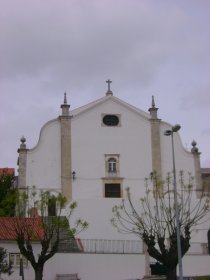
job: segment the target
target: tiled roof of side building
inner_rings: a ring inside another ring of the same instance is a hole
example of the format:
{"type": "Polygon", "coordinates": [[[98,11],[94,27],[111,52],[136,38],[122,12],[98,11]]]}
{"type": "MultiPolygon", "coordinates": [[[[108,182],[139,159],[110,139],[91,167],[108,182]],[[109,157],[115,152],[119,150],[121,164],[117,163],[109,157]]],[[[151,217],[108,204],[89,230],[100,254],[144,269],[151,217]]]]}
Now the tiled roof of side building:
{"type": "Polygon", "coordinates": [[[35,241],[38,240],[42,240],[44,237],[44,231],[42,227],[42,222],[40,217],[30,218],[7,217],[6,217],[0,217],[0,240],[15,240],[17,237],[17,231],[19,232],[23,232],[24,234],[24,238],[27,240],[29,238],[35,241]]]}
{"type": "Polygon", "coordinates": [[[0,175],[6,174],[9,175],[14,176],[15,174],[15,168],[10,168],[6,167],[4,168],[0,168],[0,175]]]}

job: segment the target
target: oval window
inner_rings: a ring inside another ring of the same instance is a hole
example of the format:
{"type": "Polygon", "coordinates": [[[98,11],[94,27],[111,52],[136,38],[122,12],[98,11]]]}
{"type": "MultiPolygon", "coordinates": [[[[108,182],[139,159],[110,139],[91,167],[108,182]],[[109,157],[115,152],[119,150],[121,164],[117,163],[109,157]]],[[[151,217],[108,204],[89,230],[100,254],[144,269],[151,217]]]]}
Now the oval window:
{"type": "Polygon", "coordinates": [[[114,115],[105,115],[103,118],[103,123],[108,126],[117,126],[119,124],[119,120],[118,116],[114,115]]]}

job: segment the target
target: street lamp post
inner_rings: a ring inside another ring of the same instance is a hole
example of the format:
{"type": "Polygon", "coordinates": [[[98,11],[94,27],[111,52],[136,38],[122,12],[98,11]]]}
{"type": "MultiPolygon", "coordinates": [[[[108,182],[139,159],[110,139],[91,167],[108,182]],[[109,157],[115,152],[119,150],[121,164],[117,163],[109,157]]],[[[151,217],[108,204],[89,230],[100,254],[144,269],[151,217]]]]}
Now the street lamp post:
{"type": "Polygon", "coordinates": [[[19,275],[22,276],[22,280],[24,280],[24,271],[23,258],[21,253],[20,256],[20,271],[19,275]]]}
{"type": "Polygon", "coordinates": [[[172,142],[172,152],[173,168],[173,172],[174,190],[174,196],[175,212],[177,231],[177,251],[178,255],[179,273],[179,279],[182,280],[183,280],[182,260],[181,239],[180,230],[179,212],[177,194],[177,189],[176,176],[175,157],[174,146],[174,142],[173,133],[178,131],[181,127],[181,126],[177,124],[178,125],[173,126],[171,130],[166,130],[164,133],[164,135],[169,136],[171,136],[172,142]]]}

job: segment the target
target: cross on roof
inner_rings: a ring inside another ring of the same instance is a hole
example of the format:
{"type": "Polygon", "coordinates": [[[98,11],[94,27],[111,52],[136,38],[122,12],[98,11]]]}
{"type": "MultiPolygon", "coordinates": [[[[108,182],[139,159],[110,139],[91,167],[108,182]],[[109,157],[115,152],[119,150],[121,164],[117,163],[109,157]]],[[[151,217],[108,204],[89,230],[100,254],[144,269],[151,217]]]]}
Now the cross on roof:
{"type": "Polygon", "coordinates": [[[112,82],[109,78],[106,82],[108,85],[108,91],[112,91],[110,89],[110,85],[112,82]]]}

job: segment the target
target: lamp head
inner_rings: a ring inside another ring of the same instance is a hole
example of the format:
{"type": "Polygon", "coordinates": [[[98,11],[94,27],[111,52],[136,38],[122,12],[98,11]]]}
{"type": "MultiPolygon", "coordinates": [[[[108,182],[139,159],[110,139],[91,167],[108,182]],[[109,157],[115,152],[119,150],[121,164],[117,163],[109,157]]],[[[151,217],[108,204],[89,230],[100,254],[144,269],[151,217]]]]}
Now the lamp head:
{"type": "Polygon", "coordinates": [[[170,136],[172,133],[172,131],[170,130],[166,130],[164,133],[165,136],[170,136]]]}
{"type": "Polygon", "coordinates": [[[172,128],[172,132],[178,132],[176,131],[180,130],[181,126],[178,124],[174,125],[172,128]]]}

